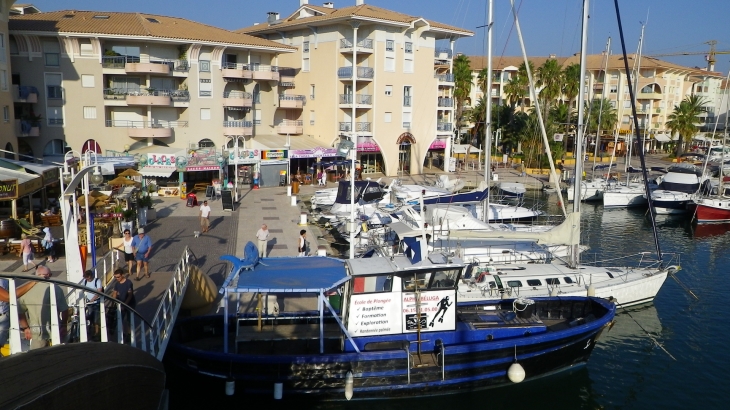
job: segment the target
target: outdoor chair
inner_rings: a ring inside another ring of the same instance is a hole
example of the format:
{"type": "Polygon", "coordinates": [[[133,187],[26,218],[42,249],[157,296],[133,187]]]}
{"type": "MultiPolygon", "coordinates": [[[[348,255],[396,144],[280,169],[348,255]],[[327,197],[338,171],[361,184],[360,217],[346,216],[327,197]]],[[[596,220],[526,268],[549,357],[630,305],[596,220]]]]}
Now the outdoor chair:
{"type": "Polygon", "coordinates": [[[21,229],[24,234],[29,235],[36,235],[41,232],[41,230],[31,225],[30,222],[23,218],[20,218],[15,220],[18,225],[21,229]]]}

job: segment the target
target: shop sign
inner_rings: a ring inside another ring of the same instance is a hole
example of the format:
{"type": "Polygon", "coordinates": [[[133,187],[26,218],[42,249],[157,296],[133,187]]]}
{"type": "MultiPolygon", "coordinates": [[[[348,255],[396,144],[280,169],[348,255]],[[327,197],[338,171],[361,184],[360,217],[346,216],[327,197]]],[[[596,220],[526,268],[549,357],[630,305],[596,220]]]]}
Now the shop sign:
{"type": "Polygon", "coordinates": [[[328,148],[316,147],[318,148],[311,149],[289,150],[289,158],[312,158],[333,157],[337,156],[337,148],[328,148]]]}
{"type": "Polygon", "coordinates": [[[176,160],[176,156],[168,154],[157,154],[149,153],[151,154],[146,154],[147,158],[147,165],[160,166],[175,166],[176,160]]]}
{"type": "Polygon", "coordinates": [[[229,156],[229,164],[235,164],[254,163],[259,161],[260,157],[260,151],[257,149],[239,149],[238,154],[238,158],[236,158],[236,154],[235,150],[230,151],[229,156]]]}
{"type": "Polygon", "coordinates": [[[429,149],[445,149],[446,147],[446,140],[444,139],[438,139],[434,141],[433,141],[430,146],[429,149]]]}
{"type": "Polygon", "coordinates": [[[18,179],[13,179],[11,180],[4,180],[0,181],[0,199],[18,199],[18,179]]]}
{"type": "Polygon", "coordinates": [[[288,159],[288,151],[286,150],[263,150],[262,153],[261,159],[264,160],[288,159]]]}
{"type": "Polygon", "coordinates": [[[19,184],[18,190],[17,194],[19,198],[33,193],[39,190],[43,187],[43,182],[41,177],[37,176],[23,183],[19,184]]]}
{"type": "Polygon", "coordinates": [[[123,217],[123,213],[95,213],[97,214],[93,214],[92,213],[93,217],[102,218],[121,218],[123,217]]]}
{"type": "Polygon", "coordinates": [[[45,185],[49,185],[55,183],[55,182],[59,182],[60,174],[59,168],[55,167],[42,171],[42,177],[45,185]]]}
{"type": "Polygon", "coordinates": [[[190,166],[186,167],[185,171],[187,172],[202,171],[219,171],[221,168],[217,165],[213,166],[209,165],[204,165],[202,166],[190,166]]]}

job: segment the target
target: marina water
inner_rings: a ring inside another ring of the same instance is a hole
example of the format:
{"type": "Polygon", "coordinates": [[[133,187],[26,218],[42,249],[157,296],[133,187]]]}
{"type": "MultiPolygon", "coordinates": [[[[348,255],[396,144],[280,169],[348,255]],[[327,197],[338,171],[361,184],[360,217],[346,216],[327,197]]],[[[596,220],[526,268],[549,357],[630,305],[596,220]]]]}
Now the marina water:
{"type": "MultiPolygon", "coordinates": [[[[587,366],[539,380],[492,390],[436,398],[344,403],[299,403],[288,401],[259,403],[240,394],[232,397],[224,396],[224,380],[212,380],[188,374],[168,366],[168,385],[171,396],[171,409],[204,408],[236,409],[259,405],[265,408],[305,409],[310,408],[380,410],[479,408],[486,409],[548,408],[555,409],[721,409],[727,405],[725,382],[730,364],[730,351],[726,346],[730,328],[725,320],[728,316],[730,249],[730,225],[697,226],[690,223],[689,218],[664,216],[657,221],[662,252],[680,254],[682,270],[676,276],[700,298],[698,302],[672,278],[668,278],[653,304],[638,306],[617,315],[615,326],[601,337],[587,366]],[[657,347],[647,334],[663,345],[668,353],[657,347]]],[[[584,261],[609,259],[654,250],[651,226],[645,210],[604,210],[602,206],[584,205],[582,222],[583,242],[592,248],[582,255],[584,261]]],[[[550,203],[546,212],[558,214],[555,196],[540,196],[529,200],[550,203]]]]}

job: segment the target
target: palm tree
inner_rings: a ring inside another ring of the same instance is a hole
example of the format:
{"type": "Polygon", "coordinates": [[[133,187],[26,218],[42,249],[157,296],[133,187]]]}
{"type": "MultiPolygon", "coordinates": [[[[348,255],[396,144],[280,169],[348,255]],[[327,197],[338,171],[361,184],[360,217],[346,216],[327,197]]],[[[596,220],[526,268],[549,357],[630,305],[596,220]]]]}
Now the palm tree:
{"type": "Polygon", "coordinates": [[[549,112],[549,106],[551,102],[555,100],[560,96],[562,91],[563,73],[557,61],[557,60],[551,58],[545,61],[545,63],[537,69],[536,75],[537,79],[536,86],[541,88],[539,95],[543,104],[545,105],[544,110],[545,114],[549,112]]]}
{"type": "Polygon", "coordinates": [[[470,111],[467,117],[470,122],[474,124],[472,131],[472,139],[482,140],[484,132],[486,109],[486,99],[484,96],[479,99],[477,103],[470,111]]]}
{"type": "MultiPolygon", "coordinates": [[[[505,86],[505,92],[508,96],[508,100],[513,107],[518,103],[524,107],[526,104],[525,98],[529,95],[529,81],[525,64],[523,62],[518,69],[517,73],[515,74],[505,86]]],[[[530,71],[534,73],[534,68],[532,62],[529,62],[530,71]]]]}
{"type": "Polygon", "coordinates": [[[564,83],[562,87],[562,94],[568,99],[568,105],[572,110],[574,99],[578,96],[580,88],[580,64],[575,63],[566,67],[563,72],[563,79],[564,83]]]}
{"type": "Polygon", "coordinates": [[[461,129],[463,111],[464,109],[464,101],[469,97],[472,84],[472,74],[470,66],[470,60],[466,55],[460,54],[453,61],[453,69],[455,86],[454,91],[454,97],[456,101],[456,110],[455,114],[457,131],[461,129]]]}
{"type": "Polygon", "coordinates": [[[676,149],[676,156],[678,157],[684,152],[684,141],[694,135],[697,131],[699,120],[699,114],[705,111],[704,104],[705,102],[703,98],[696,95],[692,95],[687,97],[677,106],[675,106],[673,112],[668,115],[666,126],[673,134],[678,133],[679,137],[676,149]]]}
{"type": "Polygon", "coordinates": [[[486,95],[490,94],[491,88],[491,82],[488,80],[487,75],[487,68],[483,68],[479,73],[477,79],[477,83],[478,87],[482,90],[483,94],[486,95]]]}
{"type": "Polygon", "coordinates": [[[589,112],[586,132],[598,132],[598,121],[600,116],[600,130],[603,132],[609,132],[613,131],[618,121],[617,110],[611,105],[611,101],[607,99],[602,100],[597,98],[590,103],[586,102],[586,112],[589,112]]]}

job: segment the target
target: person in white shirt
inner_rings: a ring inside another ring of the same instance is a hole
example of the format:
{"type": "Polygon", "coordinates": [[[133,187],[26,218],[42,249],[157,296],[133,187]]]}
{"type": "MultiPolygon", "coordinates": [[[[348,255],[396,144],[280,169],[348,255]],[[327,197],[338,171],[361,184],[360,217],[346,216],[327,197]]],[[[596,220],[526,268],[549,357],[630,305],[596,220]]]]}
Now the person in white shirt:
{"type": "Polygon", "coordinates": [[[259,256],[260,258],[266,257],[266,253],[268,238],[270,233],[266,224],[262,224],[261,228],[257,231],[256,236],[258,240],[258,244],[259,256]]]}
{"type": "Polygon", "coordinates": [[[307,247],[306,234],[306,230],[301,230],[300,232],[300,236],[298,242],[298,257],[303,257],[307,256],[307,247]]]}
{"type": "Polygon", "coordinates": [[[208,204],[208,202],[206,199],[200,207],[200,224],[202,232],[208,232],[210,224],[209,220],[211,209],[208,204]]]}

